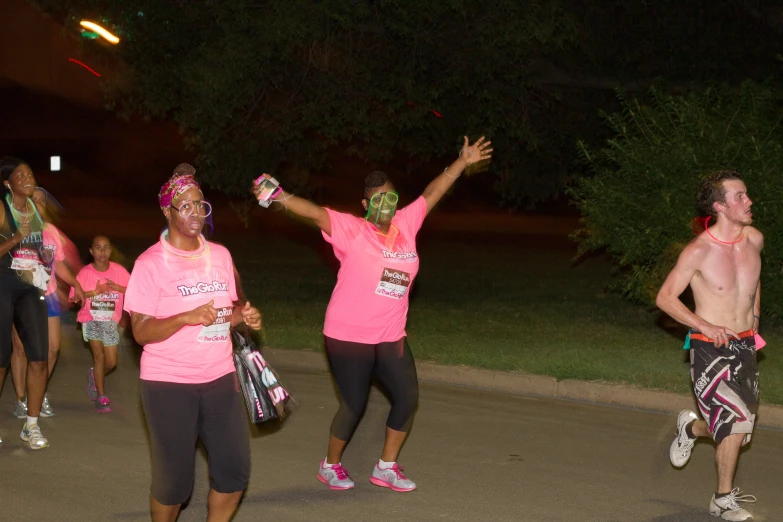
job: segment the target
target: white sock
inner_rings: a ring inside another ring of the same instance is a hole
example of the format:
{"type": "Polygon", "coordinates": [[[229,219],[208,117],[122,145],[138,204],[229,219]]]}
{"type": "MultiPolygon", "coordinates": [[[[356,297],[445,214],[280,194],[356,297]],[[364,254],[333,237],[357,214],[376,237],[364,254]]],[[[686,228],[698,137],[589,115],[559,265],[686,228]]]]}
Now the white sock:
{"type": "Polygon", "coordinates": [[[395,461],[389,462],[384,461],[381,459],[379,459],[378,464],[378,468],[383,470],[391,468],[396,462],[395,461]]]}
{"type": "MultiPolygon", "coordinates": [[[[329,464],[326,457],[323,462],[322,469],[326,469],[330,467],[335,465],[335,464],[329,464]]],[[[336,465],[340,465],[342,463],[337,463],[336,465]]]]}
{"type": "Polygon", "coordinates": [[[31,425],[39,423],[38,422],[38,416],[33,417],[28,415],[27,418],[26,426],[24,427],[29,428],[31,425]]]}

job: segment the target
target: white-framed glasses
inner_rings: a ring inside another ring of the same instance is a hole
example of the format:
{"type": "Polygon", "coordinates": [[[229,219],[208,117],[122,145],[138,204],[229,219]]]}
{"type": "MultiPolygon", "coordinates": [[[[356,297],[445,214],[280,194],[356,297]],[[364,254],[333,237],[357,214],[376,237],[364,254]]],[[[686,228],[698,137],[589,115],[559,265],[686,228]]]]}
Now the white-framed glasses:
{"type": "Polygon", "coordinates": [[[212,211],[212,205],[207,201],[202,200],[200,201],[187,201],[182,203],[179,208],[175,207],[173,204],[169,206],[178,212],[182,218],[189,218],[195,211],[199,217],[206,217],[210,215],[212,211]]]}

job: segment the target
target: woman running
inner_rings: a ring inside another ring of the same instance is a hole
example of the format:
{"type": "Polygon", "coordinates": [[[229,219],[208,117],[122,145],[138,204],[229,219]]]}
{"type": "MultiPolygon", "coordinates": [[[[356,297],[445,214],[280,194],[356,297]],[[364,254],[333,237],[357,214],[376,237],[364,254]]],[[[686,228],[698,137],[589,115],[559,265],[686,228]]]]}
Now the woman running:
{"type": "Polygon", "coordinates": [[[242,307],[237,302],[233,262],[227,248],[203,239],[202,230],[211,209],[194,177],[195,169],[186,163],[176,168],[172,177],[160,190],[158,201],[169,225],[158,241],[136,260],[125,294],[125,309],[130,313],[133,336],[144,348],[141,363],[142,400],[150,438],[152,461],[152,479],[150,505],[153,522],[174,522],[182,504],[190,497],[194,478],[194,456],[197,437],[204,445],[208,455],[210,486],[208,501],[208,520],[218,522],[230,520],[248,483],[250,467],[249,433],[243,396],[240,390],[233,361],[230,328],[244,322],[255,331],[261,328],[261,314],[246,301],[242,307]]]}
{"type": "MultiPolygon", "coordinates": [[[[51,377],[58,359],[61,342],[60,330],[61,326],[61,306],[58,294],[58,278],[72,287],[73,300],[80,302],[84,300],[83,292],[74,275],[80,267],[75,247],[70,241],[53,223],[61,210],[60,204],[41,186],[35,188],[32,199],[40,216],[44,221],[43,244],[43,257],[50,269],[50,277],[45,296],[48,319],[48,338],[49,344],[47,382],[51,377]]],[[[27,416],[26,377],[27,359],[22,342],[15,328],[13,332],[13,351],[11,359],[11,370],[16,396],[13,412],[17,418],[22,419],[27,416]]],[[[40,417],[50,417],[55,415],[47,393],[45,393],[40,413],[40,417]]]]}
{"type": "Polygon", "coordinates": [[[47,382],[48,338],[47,312],[44,295],[48,286],[50,275],[47,264],[43,258],[44,242],[43,237],[44,223],[31,199],[36,185],[32,171],[27,163],[19,159],[7,157],[0,159],[0,187],[3,210],[0,214],[0,383],[4,380],[12,350],[12,330],[14,325],[24,345],[28,360],[27,368],[28,410],[20,436],[34,450],[48,447],[48,440],[42,435],[38,420],[47,382]]]}
{"type": "MultiPolygon", "coordinates": [[[[492,150],[483,137],[470,146],[466,136],[459,158],[428,185],[421,196],[408,206],[397,211],[398,194],[385,173],[376,171],[366,177],[362,204],[367,214],[362,218],[324,208],[279,189],[271,198],[295,214],[313,221],[322,231],[324,239],[332,245],[340,266],[336,285],[327,308],[324,327],[325,348],[340,395],[340,406],[331,424],[326,458],[320,463],[317,478],[335,491],[354,488],[354,482],[341,464],[342,454],[358,423],[367,403],[372,377],[376,377],[389,392],[392,404],[386,425],[386,436],[380,459],[372,469],[370,483],[400,492],[413,491],[417,485],[405,476],[396,460],[409,430],[418,398],[418,386],[415,364],[407,342],[405,329],[410,289],[418,270],[419,262],[415,239],[425,217],[470,164],[490,158],[492,150]]],[[[263,182],[254,188],[257,198],[266,194],[263,182]]]]}

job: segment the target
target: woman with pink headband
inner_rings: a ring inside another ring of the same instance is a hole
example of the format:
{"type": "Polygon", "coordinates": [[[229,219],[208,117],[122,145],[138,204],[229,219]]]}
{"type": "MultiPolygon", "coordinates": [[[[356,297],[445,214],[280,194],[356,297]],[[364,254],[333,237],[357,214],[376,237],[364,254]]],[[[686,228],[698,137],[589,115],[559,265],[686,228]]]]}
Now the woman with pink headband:
{"type": "Polygon", "coordinates": [[[233,364],[230,328],[243,322],[256,331],[261,329],[261,315],[249,302],[238,302],[232,257],[225,247],[208,241],[201,235],[205,220],[212,210],[194,177],[195,168],[182,163],[159,192],[159,205],[169,225],[158,241],[136,260],[126,291],[125,308],[130,314],[134,338],[144,349],[141,360],[142,400],[149,432],[152,458],[151,513],[153,522],[176,521],[182,503],[190,496],[194,478],[194,455],[196,442],[199,438],[207,449],[210,481],[208,500],[208,520],[217,522],[230,520],[248,483],[250,468],[249,435],[244,403],[233,364]]]}

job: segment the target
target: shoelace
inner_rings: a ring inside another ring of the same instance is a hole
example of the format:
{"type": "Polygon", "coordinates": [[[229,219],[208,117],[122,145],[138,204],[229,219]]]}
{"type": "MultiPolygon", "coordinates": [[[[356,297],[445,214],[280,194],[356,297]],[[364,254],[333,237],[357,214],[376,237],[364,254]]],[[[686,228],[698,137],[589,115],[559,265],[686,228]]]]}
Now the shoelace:
{"type": "Polygon", "coordinates": [[[333,464],[335,465],[331,465],[331,469],[336,473],[338,479],[340,480],[344,480],[348,478],[349,478],[349,476],[346,470],[339,464],[333,464]]]}
{"type": "Polygon", "coordinates": [[[695,439],[691,439],[686,437],[680,437],[679,444],[679,452],[684,458],[687,454],[693,447],[695,443],[695,439]]]}
{"type": "Polygon", "coordinates": [[[395,472],[396,475],[398,479],[402,480],[406,480],[406,478],[404,474],[403,473],[404,468],[395,463],[390,469],[395,472]]]}
{"type": "Polygon", "coordinates": [[[744,502],[755,503],[757,499],[752,495],[741,495],[740,487],[735,487],[726,497],[728,509],[733,510],[738,510],[742,508],[738,504],[738,502],[744,502]]]}
{"type": "Polygon", "coordinates": [[[40,428],[37,424],[33,424],[33,425],[28,427],[27,430],[28,438],[32,439],[39,438],[43,438],[42,433],[40,428]]]}
{"type": "Polygon", "coordinates": [[[101,405],[106,405],[110,403],[109,399],[106,397],[101,397],[100,396],[99,401],[101,405]]]}

